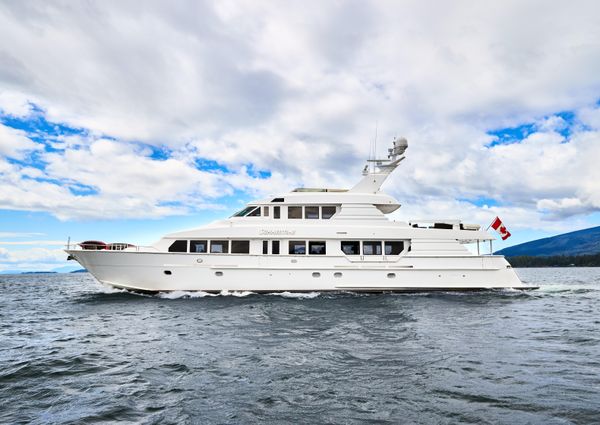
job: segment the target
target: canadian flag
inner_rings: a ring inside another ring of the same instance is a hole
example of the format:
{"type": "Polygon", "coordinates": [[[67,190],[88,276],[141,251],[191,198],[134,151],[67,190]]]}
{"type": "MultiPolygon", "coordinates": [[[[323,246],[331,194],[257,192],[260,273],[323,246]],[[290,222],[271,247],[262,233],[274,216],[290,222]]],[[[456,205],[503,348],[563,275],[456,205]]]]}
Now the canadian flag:
{"type": "Polygon", "coordinates": [[[511,234],[507,229],[502,222],[499,217],[496,217],[495,219],[490,226],[491,227],[498,232],[502,239],[502,240],[506,240],[507,238],[511,236],[511,234]]]}

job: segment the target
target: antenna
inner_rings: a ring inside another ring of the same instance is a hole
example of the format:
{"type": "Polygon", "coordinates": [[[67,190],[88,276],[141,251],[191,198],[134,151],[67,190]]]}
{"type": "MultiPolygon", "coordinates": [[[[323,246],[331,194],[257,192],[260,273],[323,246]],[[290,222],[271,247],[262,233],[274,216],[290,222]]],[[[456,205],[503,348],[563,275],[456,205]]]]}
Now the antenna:
{"type": "Polygon", "coordinates": [[[378,127],[378,120],[376,120],[375,132],[374,145],[373,159],[376,159],[377,157],[377,145],[378,127]]]}
{"type": "Polygon", "coordinates": [[[363,172],[363,173],[368,172],[369,167],[370,168],[369,164],[375,160],[377,155],[376,148],[378,133],[378,120],[376,120],[375,131],[374,139],[370,142],[370,147],[368,161],[367,167],[363,172]]]}

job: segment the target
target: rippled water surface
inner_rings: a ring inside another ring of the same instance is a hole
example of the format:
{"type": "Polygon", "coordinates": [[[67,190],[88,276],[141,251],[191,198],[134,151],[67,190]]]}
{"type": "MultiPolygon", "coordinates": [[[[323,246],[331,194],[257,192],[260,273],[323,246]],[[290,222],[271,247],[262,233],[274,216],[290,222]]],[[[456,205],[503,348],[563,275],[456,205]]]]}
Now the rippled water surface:
{"type": "Polygon", "coordinates": [[[180,293],[158,296],[145,296],[109,290],[86,274],[0,276],[0,423],[90,423],[94,422],[169,423],[506,423],[560,424],[571,423],[600,423],[600,269],[522,269],[518,272],[527,283],[543,285],[541,290],[525,293],[515,291],[460,294],[365,295],[345,294],[260,295],[240,294],[214,296],[180,293]]]}

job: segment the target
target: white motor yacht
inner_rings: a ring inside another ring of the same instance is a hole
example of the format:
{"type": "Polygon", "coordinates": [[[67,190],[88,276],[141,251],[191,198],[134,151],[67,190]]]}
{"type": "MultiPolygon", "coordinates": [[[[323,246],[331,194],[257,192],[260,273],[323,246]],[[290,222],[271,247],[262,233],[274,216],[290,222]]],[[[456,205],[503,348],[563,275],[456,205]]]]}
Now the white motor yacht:
{"type": "Polygon", "coordinates": [[[351,189],[303,188],[254,202],[232,216],[199,228],[166,235],[151,246],[145,247],[122,243],[106,244],[95,240],[67,246],[66,252],[101,282],[114,287],[143,292],[178,291],[199,291],[214,292],[231,291],[274,292],[346,291],[359,292],[405,292],[496,289],[504,288],[535,289],[524,285],[504,257],[491,254],[492,236],[478,226],[463,223],[459,220],[437,220],[409,222],[390,220],[386,216],[401,207],[398,201],[380,190],[381,186],[403,159],[408,145],[404,138],[393,142],[387,159],[370,160],[364,170],[362,179],[351,189]],[[490,254],[480,254],[480,244],[490,244],[490,254]],[[477,254],[468,249],[466,244],[477,244],[477,254]]]}

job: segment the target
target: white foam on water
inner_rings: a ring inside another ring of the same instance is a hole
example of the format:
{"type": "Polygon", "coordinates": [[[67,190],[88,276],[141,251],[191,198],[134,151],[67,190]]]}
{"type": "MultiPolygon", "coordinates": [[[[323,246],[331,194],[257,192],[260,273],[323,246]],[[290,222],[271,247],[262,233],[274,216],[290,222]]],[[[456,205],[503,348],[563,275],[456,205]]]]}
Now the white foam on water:
{"type": "Polygon", "coordinates": [[[202,291],[180,291],[162,292],[156,295],[160,298],[167,299],[197,298],[212,297],[224,296],[245,297],[254,294],[254,292],[248,291],[233,291],[223,290],[219,293],[210,293],[202,291]]]}
{"type": "Polygon", "coordinates": [[[108,285],[100,283],[99,284],[101,289],[100,292],[105,294],[126,293],[130,293],[126,289],[118,288],[108,285]]]}
{"type": "Polygon", "coordinates": [[[290,292],[284,291],[286,292],[272,293],[267,294],[269,295],[280,296],[285,298],[304,299],[310,299],[315,298],[321,295],[321,293],[319,292],[315,292],[301,293],[303,292],[295,293],[290,292]]]}
{"type": "Polygon", "coordinates": [[[256,293],[249,291],[231,291],[223,290],[217,295],[225,296],[244,297],[254,294],[256,293]]]}
{"type": "Polygon", "coordinates": [[[212,297],[219,296],[219,294],[214,294],[201,291],[173,291],[169,292],[162,292],[156,295],[160,298],[167,299],[195,298],[212,297]]]}

